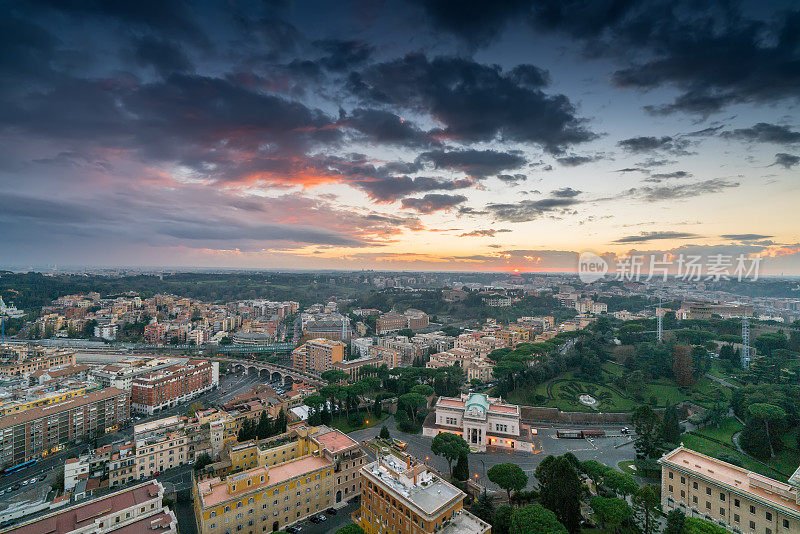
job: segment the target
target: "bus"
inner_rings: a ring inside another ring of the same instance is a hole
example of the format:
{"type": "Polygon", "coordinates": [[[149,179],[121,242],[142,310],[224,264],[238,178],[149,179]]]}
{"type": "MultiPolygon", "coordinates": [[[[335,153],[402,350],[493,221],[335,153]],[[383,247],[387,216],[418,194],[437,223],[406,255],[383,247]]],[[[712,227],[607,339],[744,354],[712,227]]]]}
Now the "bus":
{"type": "Polygon", "coordinates": [[[27,461],[12,467],[6,468],[2,470],[1,475],[2,476],[8,475],[16,472],[26,468],[35,464],[37,460],[33,459],[28,461],[27,461]]]}

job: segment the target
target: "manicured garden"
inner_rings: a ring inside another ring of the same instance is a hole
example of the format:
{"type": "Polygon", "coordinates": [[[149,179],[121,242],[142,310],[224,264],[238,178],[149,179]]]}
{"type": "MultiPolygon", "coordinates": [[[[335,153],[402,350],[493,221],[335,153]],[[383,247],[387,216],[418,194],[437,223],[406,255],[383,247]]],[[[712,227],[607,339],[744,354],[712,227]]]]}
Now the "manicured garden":
{"type": "Polygon", "coordinates": [[[730,390],[707,378],[701,378],[688,390],[678,387],[673,380],[659,379],[644,385],[642,392],[642,400],[637,400],[615,385],[614,381],[627,372],[625,368],[613,362],[605,362],[601,368],[601,373],[596,380],[587,380],[579,376],[576,371],[566,372],[533,388],[518,388],[508,394],[508,401],[523,405],[554,407],[564,411],[587,412],[630,412],[644,402],[649,402],[655,397],[655,407],[664,407],[688,400],[702,406],[710,406],[714,401],[714,396],[717,391],[722,391],[728,401],[730,398],[730,390]],[[599,402],[594,406],[588,406],[578,401],[581,394],[590,395],[599,402]]]}

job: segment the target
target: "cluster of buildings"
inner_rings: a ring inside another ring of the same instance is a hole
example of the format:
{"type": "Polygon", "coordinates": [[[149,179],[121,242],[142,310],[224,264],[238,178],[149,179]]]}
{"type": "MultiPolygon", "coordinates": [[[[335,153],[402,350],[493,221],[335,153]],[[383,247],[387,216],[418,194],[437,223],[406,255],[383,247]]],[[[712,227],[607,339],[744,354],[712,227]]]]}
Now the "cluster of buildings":
{"type": "Polygon", "coordinates": [[[92,336],[110,341],[124,338],[130,341],[142,341],[156,345],[165,343],[199,345],[229,337],[243,344],[257,344],[283,340],[288,332],[283,320],[299,312],[299,303],[291,301],[246,300],[220,304],[214,304],[168,294],[159,294],[145,300],[133,292],[111,298],[102,298],[98,292],[63,296],[42,308],[42,315],[35,321],[34,328],[44,337],[79,337],[92,336]],[[142,330],[130,330],[128,326],[145,324],[142,330]]]}
{"type": "Polygon", "coordinates": [[[417,330],[425,328],[429,325],[429,318],[427,314],[421,310],[409,308],[403,314],[392,311],[385,313],[379,315],[376,320],[376,333],[380,335],[399,331],[404,329],[417,330]]]}

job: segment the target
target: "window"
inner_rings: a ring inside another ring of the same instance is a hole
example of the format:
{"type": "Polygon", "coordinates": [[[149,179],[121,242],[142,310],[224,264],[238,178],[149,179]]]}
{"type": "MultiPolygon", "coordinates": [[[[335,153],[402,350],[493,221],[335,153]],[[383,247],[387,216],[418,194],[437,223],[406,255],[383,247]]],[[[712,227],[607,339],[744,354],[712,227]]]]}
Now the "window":
{"type": "Polygon", "coordinates": [[[771,521],[772,519],[772,513],[768,511],[765,514],[766,519],[767,521],[771,521]]]}
{"type": "Polygon", "coordinates": [[[673,491],[673,487],[674,486],[670,485],[668,487],[669,492],[672,493],[673,491]]]}
{"type": "Polygon", "coordinates": [[[707,495],[711,495],[711,488],[706,488],[706,491],[707,495]]]}
{"type": "Polygon", "coordinates": [[[685,477],[681,476],[681,484],[685,484],[685,477]]]}
{"type": "Polygon", "coordinates": [[[725,502],[725,495],[724,493],[720,493],[720,500],[723,502],[725,502]]]}
{"type": "Polygon", "coordinates": [[[708,501],[706,501],[706,509],[710,510],[711,508],[711,503],[708,501]]]}
{"type": "Polygon", "coordinates": [[[697,482],[693,482],[693,489],[697,490],[698,488],[698,484],[697,482]]]}
{"type": "Polygon", "coordinates": [[[749,524],[750,529],[753,530],[755,529],[755,523],[754,521],[750,521],[749,524]]]}
{"type": "Polygon", "coordinates": [[[783,527],[786,529],[790,528],[789,527],[789,521],[786,519],[784,519],[783,522],[783,527]]]}
{"type": "Polygon", "coordinates": [[[720,515],[723,516],[725,515],[725,509],[721,507],[720,510],[720,515]]]}
{"type": "Polygon", "coordinates": [[[217,516],[216,511],[212,511],[210,514],[210,518],[213,518],[217,516]]]}
{"type": "Polygon", "coordinates": [[[734,522],[738,523],[740,520],[740,518],[738,514],[734,514],[734,522]]]}
{"type": "Polygon", "coordinates": [[[734,499],[734,506],[738,508],[739,506],[740,508],[740,503],[739,499],[734,499]]]}
{"type": "Polygon", "coordinates": [[[750,512],[751,514],[755,514],[755,506],[751,505],[750,508],[750,512]]]}
{"type": "Polygon", "coordinates": [[[670,479],[673,479],[674,478],[674,474],[673,472],[669,472],[668,475],[670,479]]]}

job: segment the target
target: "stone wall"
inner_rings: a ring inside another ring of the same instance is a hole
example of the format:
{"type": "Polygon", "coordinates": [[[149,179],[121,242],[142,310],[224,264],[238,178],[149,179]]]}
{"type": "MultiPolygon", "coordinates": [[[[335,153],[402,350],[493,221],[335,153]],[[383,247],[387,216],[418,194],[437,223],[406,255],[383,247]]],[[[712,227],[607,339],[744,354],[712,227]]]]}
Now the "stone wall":
{"type": "Polygon", "coordinates": [[[626,424],[630,422],[631,413],[608,413],[586,412],[563,412],[556,408],[542,407],[521,406],[521,418],[524,423],[533,423],[542,422],[580,424],[602,424],[607,423],[626,424]]]}

